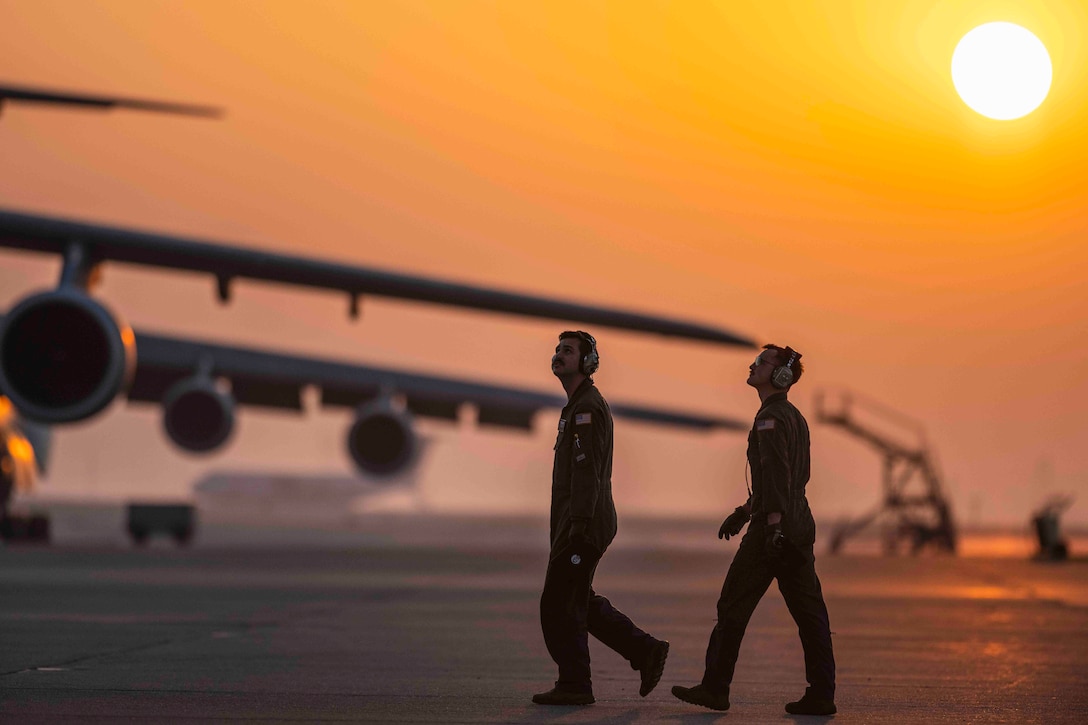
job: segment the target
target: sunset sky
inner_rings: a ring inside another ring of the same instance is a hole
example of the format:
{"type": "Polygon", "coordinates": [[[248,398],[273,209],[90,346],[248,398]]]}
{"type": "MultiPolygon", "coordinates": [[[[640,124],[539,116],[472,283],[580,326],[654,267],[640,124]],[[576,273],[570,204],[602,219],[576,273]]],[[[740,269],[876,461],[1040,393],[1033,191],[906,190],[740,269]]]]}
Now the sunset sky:
{"type": "MultiPolygon", "coordinates": [[[[847,387],[921,423],[962,522],[1021,525],[1053,493],[1078,495],[1065,521],[1088,524],[1088,352],[1086,329],[1088,257],[1088,6],[1079,0],[1030,1],[554,2],[393,1],[383,2],[89,2],[0,0],[0,83],[208,104],[228,109],[223,121],[7,104],[0,119],[0,208],[208,239],[696,320],[801,350],[808,372],[792,395],[813,427],[812,505],[818,519],[862,512],[879,500],[880,459],[859,442],[814,421],[813,393],[847,387]],[[1022,119],[995,122],[972,111],[958,97],[950,75],[951,52],[967,30],[996,19],[1021,24],[1046,44],[1054,80],[1044,104],[1022,119]]],[[[218,306],[206,278],[114,266],[97,294],[135,327],[560,392],[547,363],[562,324],[369,299],[355,324],[339,296],[241,282],[231,307],[218,306]]],[[[46,492],[58,496],[179,496],[204,472],[220,469],[350,470],[342,444],[347,414],[314,412],[305,420],[245,412],[225,452],[197,460],[174,450],[160,432],[158,411],[118,405],[99,418],[59,431],[46,492]]],[[[614,482],[619,513],[725,513],[744,499],[743,434],[701,436],[620,424],[614,482]]],[[[749,419],[759,400],[743,383],[755,352],[600,330],[600,386],[606,397],[749,419]]],[[[437,510],[547,510],[553,411],[530,437],[427,427],[432,452],[419,472],[425,500],[437,510]]],[[[57,260],[0,249],[0,308],[57,279],[57,260]]]]}

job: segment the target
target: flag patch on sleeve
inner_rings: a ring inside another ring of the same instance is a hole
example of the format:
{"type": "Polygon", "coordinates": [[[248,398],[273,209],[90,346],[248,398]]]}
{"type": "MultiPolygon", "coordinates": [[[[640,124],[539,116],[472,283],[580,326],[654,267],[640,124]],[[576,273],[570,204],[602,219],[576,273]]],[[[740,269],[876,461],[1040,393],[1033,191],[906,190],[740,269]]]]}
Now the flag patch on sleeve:
{"type": "Polygon", "coordinates": [[[580,425],[591,424],[591,413],[577,413],[575,416],[575,424],[580,425]]]}
{"type": "Polygon", "coordinates": [[[772,417],[768,419],[762,419],[757,421],[757,431],[762,431],[773,430],[775,427],[775,421],[772,417]]]}

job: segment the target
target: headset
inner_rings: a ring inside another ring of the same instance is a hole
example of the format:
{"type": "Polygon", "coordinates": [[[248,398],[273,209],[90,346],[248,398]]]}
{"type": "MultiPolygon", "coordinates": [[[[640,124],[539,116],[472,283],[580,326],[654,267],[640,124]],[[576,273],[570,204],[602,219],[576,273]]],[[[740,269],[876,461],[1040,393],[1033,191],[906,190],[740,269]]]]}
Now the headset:
{"type": "Polygon", "coordinates": [[[587,376],[591,376],[599,367],[599,355],[597,350],[595,337],[581,330],[563,333],[560,338],[573,336],[589,344],[590,350],[582,359],[580,371],[587,376]]]}
{"type": "Polygon", "coordinates": [[[793,365],[800,360],[802,355],[788,346],[782,351],[789,354],[790,356],[786,364],[778,367],[772,372],[771,378],[771,382],[774,387],[780,389],[788,388],[792,383],[795,377],[793,369],[793,365]]]}

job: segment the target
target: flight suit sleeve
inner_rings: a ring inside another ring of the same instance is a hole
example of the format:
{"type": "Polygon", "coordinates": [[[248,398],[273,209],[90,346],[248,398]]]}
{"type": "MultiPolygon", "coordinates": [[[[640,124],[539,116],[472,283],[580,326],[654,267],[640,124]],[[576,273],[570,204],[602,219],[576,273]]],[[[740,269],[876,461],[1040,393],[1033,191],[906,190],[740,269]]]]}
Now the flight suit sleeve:
{"type": "Polygon", "coordinates": [[[770,416],[756,419],[756,433],[758,441],[760,461],[763,477],[763,508],[766,513],[786,513],[789,500],[791,481],[791,474],[789,456],[789,439],[786,421],[770,416]]]}
{"type": "Polygon", "coordinates": [[[570,507],[572,520],[590,520],[594,517],[600,486],[600,477],[598,469],[598,462],[601,458],[602,436],[598,434],[605,423],[600,412],[588,407],[574,410],[571,418],[574,428],[571,450],[571,488],[570,507]]]}

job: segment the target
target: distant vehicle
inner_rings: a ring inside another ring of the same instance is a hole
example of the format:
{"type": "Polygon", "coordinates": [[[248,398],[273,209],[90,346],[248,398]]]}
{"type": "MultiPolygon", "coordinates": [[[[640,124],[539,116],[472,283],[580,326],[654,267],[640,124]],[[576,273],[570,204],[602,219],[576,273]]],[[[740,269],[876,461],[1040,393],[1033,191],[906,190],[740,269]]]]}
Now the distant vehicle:
{"type": "Polygon", "coordinates": [[[162,534],[169,536],[179,545],[187,545],[194,537],[196,526],[196,514],[194,506],[188,503],[169,503],[154,502],[150,503],[129,503],[126,510],[127,530],[134,543],[138,545],[145,545],[153,535],[162,534]]]}
{"type": "Polygon", "coordinates": [[[1032,524],[1036,534],[1039,548],[1035,558],[1042,560],[1055,561],[1063,561],[1069,558],[1069,550],[1068,541],[1060,534],[1060,517],[1073,502],[1073,496],[1066,494],[1052,496],[1033,514],[1032,524]]]}

